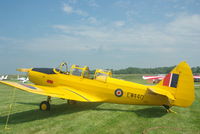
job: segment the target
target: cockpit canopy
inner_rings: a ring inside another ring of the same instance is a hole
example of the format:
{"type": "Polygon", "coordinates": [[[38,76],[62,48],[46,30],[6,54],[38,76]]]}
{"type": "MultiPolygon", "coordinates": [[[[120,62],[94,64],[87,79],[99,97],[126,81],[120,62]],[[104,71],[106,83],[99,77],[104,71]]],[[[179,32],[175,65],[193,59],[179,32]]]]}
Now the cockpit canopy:
{"type": "Polygon", "coordinates": [[[101,81],[106,82],[107,77],[112,77],[112,72],[109,70],[96,69],[94,77],[94,79],[101,81]]]}
{"type": "MultiPolygon", "coordinates": [[[[67,63],[63,62],[65,63],[61,63],[59,67],[60,68],[56,68],[56,71],[60,73],[65,74],[71,75],[78,76],[85,78],[90,78],[90,71],[88,66],[81,67],[78,65],[72,65],[70,69],[70,72],[68,72],[68,68],[67,63]]],[[[96,80],[103,81],[105,82],[107,78],[108,77],[112,77],[112,72],[108,70],[98,69],[97,68],[94,75],[94,79],[96,80]]]]}
{"type": "Polygon", "coordinates": [[[89,69],[90,68],[86,66],[82,67],[81,67],[77,65],[72,65],[70,70],[70,74],[73,75],[77,76],[81,76],[85,78],[89,78],[90,76],[89,69]]]}
{"type": "Polygon", "coordinates": [[[66,62],[62,62],[59,66],[60,67],[55,68],[56,71],[63,74],[69,74],[68,70],[68,66],[66,62]]]}
{"type": "Polygon", "coordinates": [[[110,70],[96,69],[95,73],[95,77],[102,76],[107,76],[112,77],[112,72],[110,70]]]}

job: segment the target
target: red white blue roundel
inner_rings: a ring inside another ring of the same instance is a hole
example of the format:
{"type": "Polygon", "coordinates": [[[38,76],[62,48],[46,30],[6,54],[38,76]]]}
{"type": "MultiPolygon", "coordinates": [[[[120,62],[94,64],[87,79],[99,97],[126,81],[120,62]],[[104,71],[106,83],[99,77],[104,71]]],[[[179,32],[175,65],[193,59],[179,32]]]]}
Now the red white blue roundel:
{"type": "Polygon", "coordinates": [[[117,97],[121,97],[123,95],[123,91],[121,89],[117,89],[115,90],[115,94],[117,97]]]}

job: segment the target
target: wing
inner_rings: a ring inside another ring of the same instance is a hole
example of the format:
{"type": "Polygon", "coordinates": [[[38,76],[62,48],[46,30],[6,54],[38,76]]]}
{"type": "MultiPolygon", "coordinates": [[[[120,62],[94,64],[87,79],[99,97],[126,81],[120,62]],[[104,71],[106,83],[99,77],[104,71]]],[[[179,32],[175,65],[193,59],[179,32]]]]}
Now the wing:
{"type": "Polygon", "coordinates": [[[145,80],[150,80],[159,79],[161,77],[159,76],[143,76],[142,78],[145,80]]]}
{"type": "Polygon", "coordinates": [[[33,93],[47,96],[56,97],[60,98],[73,100],[85,102],[100,102],[101,100],[101,99],[97,97],[84,92],[77,89],[71,88],[72,87],[62,86],[52,87],[46,86],[42,86],[30,84],[19,83],[7,81],[0,81],[0,83],[8,85],[19,89],[25,91],[33,93]]]}
{"type": "Polygon", "coordinates": [[[200,79],[200,76],[193,76],[193,78],[198,79],[200,79]]]}

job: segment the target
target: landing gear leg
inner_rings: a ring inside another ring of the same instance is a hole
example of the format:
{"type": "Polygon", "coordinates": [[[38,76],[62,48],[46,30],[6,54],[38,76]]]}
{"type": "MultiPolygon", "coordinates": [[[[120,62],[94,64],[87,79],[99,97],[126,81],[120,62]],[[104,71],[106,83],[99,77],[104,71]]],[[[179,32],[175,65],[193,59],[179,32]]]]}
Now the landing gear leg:
{"type": "Polygon", "coordinates": [[[51,96],[48,96],[47,98],[47,102],[49,102],[50,104],[51,100],[51,96]]]}
{"type": "Polygon", "coordinates": [[[163,105],[167,112],[170,113],[175,113],[176,115],[176,112],[170,109],[171,107],[167,105],[163,105]]]}
{"type": "Polygon", "coordinates": [[[77,102],[73,100],[67,100],[68,104],[76,104],[77,102]]]}
{"type": "Polygon", "coordinates": [[[47,98],[47,101],[42,101],[40,104],[40,110],[45,111],[50,111],[50,107],[51,97],[49,95],[47,98]]]}

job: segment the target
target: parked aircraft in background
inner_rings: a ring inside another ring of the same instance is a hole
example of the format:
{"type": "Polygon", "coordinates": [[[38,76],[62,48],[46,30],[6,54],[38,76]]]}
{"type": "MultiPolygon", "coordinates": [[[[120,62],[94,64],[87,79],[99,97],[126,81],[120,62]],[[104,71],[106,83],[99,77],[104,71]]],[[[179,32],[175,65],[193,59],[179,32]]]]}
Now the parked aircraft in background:
{"type": "Polygon", "coordinates": [[[199,75],[195,75],[193,76],[194,78],[194,82],[200,82],[200,76],[199,75]]]}
{"type": "MultiPolygon", "coordinates": [[[[148,83],[157,83],[164,79],[166,75],[164,74],[160,74],[162,75],[148,76],[144,76],[142,77],[145,81],[146,79],[148,83]]],[[[200,76],[196,75],[193,75],[194,81],[196,82],[200,82],[200,76]]]]}
{"type": "Polygon", "coordinates": [[[81,67],[73,64],[69,72],[66,63],[62,63],[59,68],[38,68],[18,69],[18,71],[27,72],[30,80],[33,84],[24,84],[15,82],[5,81],[0,81],[0,83],[8,85],[25,91],[33,93],[47,96],[47,100],[40,103],[40,110],[50,110],[50,103],[51,97],[56,97],[66,99],[70,102],[74,102],[78,101],[85,102],[100,102],[115,103],[124,104],[147,105],[164,106],[168,112],[172,111],[169,109],[173,106],[186,107],[190,106],[193,102],[195,98],[194,84],[192,72],[189,66],[186,62],[182,62],[174,68],[170,73],[166,75],[164,79],[156,85],[146,85],[138,84],[133,82],[112,78],[112,72],[110,71],[98,69],[96,71],[93,78],[90,77],[90,71],[87,66],[81,67]],[[66,67],[64,71],[63,67],[66,67]]]}
{"type": "Polygon", "coordinates": [[[4,75],[0,77],[0,80],[7,80],[8,76],[9,75],[4,76],[4,75]]]}
{"type": "Polygon", "coordinates": [[[28,77],[19,77],[19,76],[18,74],[17,80],[18,80],[24,83],[30,80],[29,79],[28,77]]]}
{"type": "Polygon", "coordinates": [[[163,79],[164,79],[165,75],[166,74],[161,74],[163,75],[151,76],[144,76],[142,77],[145,81],[146,79],[148,83],[157,83],[163,79]]]}

